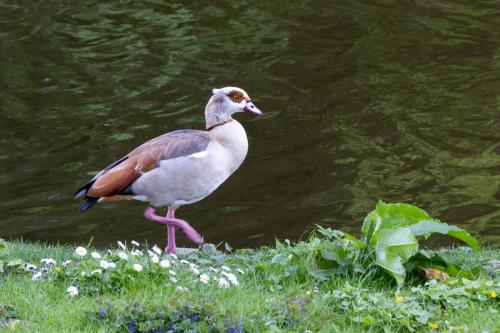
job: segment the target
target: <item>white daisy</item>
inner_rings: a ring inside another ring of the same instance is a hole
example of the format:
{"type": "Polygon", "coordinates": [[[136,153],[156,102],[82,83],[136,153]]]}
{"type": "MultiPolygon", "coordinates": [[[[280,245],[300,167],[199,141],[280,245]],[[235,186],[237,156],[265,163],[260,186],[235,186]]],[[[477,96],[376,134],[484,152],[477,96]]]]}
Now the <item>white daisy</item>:
{"type": "Polygon", "coordinates": [[[101,260],[100,263],[100,267],[104,269],[108,269],[110,267],[110,263],[109,262],[105,260],[101,260]]]}
{"type": "Polygon", "coordinates": [[[68,265],[73,261],[70,260],[66,260],[61,264],[65,267],[68,265]]]}
{"type": "Polygon", "coordinates": [[[30,271],[33,271],[37,269],[37,266],[32,264],[27,264],[25,268],[30,271]]]}
{"type": "Polygon", "coordinates": [[[156,245],[155,244],[152,248],[152,251],[156,253],[159,257],[162,253],[162,250],[156,245]]]}
{"type": "Polygon", "coordinates": [[[80,257],[82,257],[86,256],[87,252],[87,250],[83,247],[77,247],[75,250],[75,254],[80,257]]]}
{"type": "Polygon", "coordinates": [[[149,250],[148,251],[148,255],[151,257],[155,255],[155,253],[153,251],[149,250]]]}
{"type": "Polygon", "coordinates": [[[235,275],[231,273],[223,272],[221,273],[228,279],[231,284],[238,286],[239,284],[239,283],[235,275]]]}
{"type": "Polygon", "coordinates": [[[169,268],[170,266],[170,262],[166,259],[162,259],[164,260],[161,260],[159,264],[160,264],[160,267],[165,268],[169,268]]]}
{"type": "Polygon", "coordinates": [[[152,262],[157,264],[158,262],[159,264],[159,258],[155,253],[151,258],[151,260],[152,262]]]}
{"type": "Polygon", "coordinates": [[[139,242],[138,242],[134,240],[132,240],[131,243],[133,246],[139,247],[140,246],[139,242]]]}
{"type": "Polygon", "coordinates": [[[119,241],[117,241],[118,246],[123,250],[126,250],[126,247],[123,242],[119,241]]]}
{"type": "Polygon", "coordinates": [[[96,259],[100,259],[101,257],[101,255],[97,252],[92,252],[91,254],[92,258],[96,259]]]}
{"type": "Polygon", "coordinates": [[[128,260],[128,257],[126,253],[122,251],[118,252],[118,257],[123,260],[128,260]]]}
{"type": "Polygon", "coordinates": [[[175,284],[176,282],[177,284],[177,279],[174,277],[172,276],[169,278],[171,282],[175,284]]]}
{"type": "Polygon", "coordinates": [[[225,289],[229,288],[230,284],[225,278],[221,277],[220,277],[218,281],[218,284],[220,288],[225,289]]]}
{"type": "Polygon", "coordinates": [[[33,275],[31,279],[34,281],[41,279],[42,275],[42,272],[40,271],[33,275]]]}
{"type": "Polygon", "coordinates": [[[78,295],[78,288],[74,286],[70,286],[67,288],[67,292],[70,297],[74,297],[74,296],[78,295]]]}
{"type": "Polygon", "coordinates": [[[113,269],[116,268],[116,264],[113,262],[109,262],[109,268],[113,269]]]}
{"type": "Polygon", "coordinates": [[[189,290],[185,287],[181,286],[177,286],[176,289],[176,291],[182,292],[186,292],[189,290]]]}
{"type": "Polygon", "coordinates": [[[44,258],[39,261],[43,264],[50,265],[56,265],[56,261],[54,259],[50,258],[44,258]]]}
{"type": "Polygon", "coordinates": [[[138,272],[141,272],[143,270],[143,266],[139,264],[134,264],[133,267],[134,270],[138,272]]]}
{"type": "Polygon", "coordinates": [[[132,252],[131,250],[131,254],[134,256],[141,256],[143,255],[141,251],[139,250],[133,250],[132,252]]]}
{"type": "Polygon", "coordinates": [[[200,273],[200,271],[195,267],[190,267],[191,272],[192,272],[197,275],[201,274],[200,273]]]}
{"type": "Polygon", "coordinates": [[[209,277],[207,274],[201,274],[199,278],[202,283],[206,284],[208,283],[210,278],[209,277]]]}

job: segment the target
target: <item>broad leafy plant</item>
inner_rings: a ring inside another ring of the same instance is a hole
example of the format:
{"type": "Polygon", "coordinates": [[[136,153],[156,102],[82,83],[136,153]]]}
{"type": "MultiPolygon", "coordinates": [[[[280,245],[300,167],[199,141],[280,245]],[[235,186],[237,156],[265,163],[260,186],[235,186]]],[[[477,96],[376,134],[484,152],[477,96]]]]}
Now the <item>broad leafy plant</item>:
{"type": "Polygon", "coordinates": [[[463,229],[455,226],[449,225],[429,216],[425,211],[413,205],[401,203],[385,203],[380,201],[374,210],[366,216],[361,230],[364,236],[361,240],[349,234],[334,230],[319,227],[319,232],[326,237],[311,254],[308,261],[308,266],[310,274],[323,280],[330,274],[341,271],[365,272],[373,265],[377,265],[394,278],[399,286],[404,283],[407,272],[417,269],[432,269],[438,272],[446,272],[446,276],[454,276],[471,274],[471,272],[465,272],[450,264],[444,259],[436,255],[431,255],[425,251],[419,251],[419,239],[426,239],[434,233],[449,235],[465,242],[475,251],[480,251],[478,241],[463,229]]]}

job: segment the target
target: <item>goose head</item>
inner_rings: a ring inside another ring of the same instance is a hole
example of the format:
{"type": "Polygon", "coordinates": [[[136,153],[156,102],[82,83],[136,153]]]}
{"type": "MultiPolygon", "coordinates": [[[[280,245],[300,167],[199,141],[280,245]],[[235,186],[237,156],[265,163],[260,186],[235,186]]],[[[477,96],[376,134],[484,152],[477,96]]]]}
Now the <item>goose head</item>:
{"type": "Polygon", "coordinates": [[[243,89],[236,87],[226,87],[218,89],[212,89],[213,96],[210,99],[205,109],[206,127],[209,129],[215,126],[223,124],[231,120],[234,113],[241,112],[246,112],[258,116],[264,114],[253,103],[247,93],[243,89]]]}

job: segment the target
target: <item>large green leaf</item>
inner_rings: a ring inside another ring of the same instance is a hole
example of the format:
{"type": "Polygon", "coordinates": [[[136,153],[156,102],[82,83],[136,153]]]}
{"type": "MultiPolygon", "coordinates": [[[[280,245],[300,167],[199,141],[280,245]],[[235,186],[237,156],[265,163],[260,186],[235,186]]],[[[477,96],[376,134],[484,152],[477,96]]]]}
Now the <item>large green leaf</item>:
{"type": "Polygon", "coordinates": [[[403,284],[406,276],[406,272],[403,264],[408,261],[411,257],[417,253],[418,249],[418,241],[408,227],[401,227],[400,228],[390,229],[378,229],[371,239],[371,245],[375,248],[376,260],[376,264],[385,269],[389,274],[395,278],[399,286],[403,284]]]}
{"type": "Polygon", "coordinates": [[[378,229],[387,228],[387,229],[406,226],[416,223],[422,220],[428,220],[432,218],[423,210],[413,205],[402,203],[386,203],[382,201],[379,201],[375,209],[366,216],[362,228],[362,232],[370,239],[372,235],[376,233],[378,229]]]}
{"type": "Polygon", "coordinates": [[[464,277],[472,279],[476,279],[483,270],[481,265],[479,264],[470,267],[458,266],[448,260],[437,253],[432,253],[425,250],[419,250],[415,255],[410,258],[408,262],[404,265],[407,273],[421,269],[428,268],[437,269],[444,272],[453,277],[464,277]]]}
{"type": "Polygon", "coordinates": [[[474,251],[481,251],[477,240],[464,230],[458,227],[442,223],[436,220],[424,220],[417,223],[413,224],[408,227],[412,232],[415,236],[420,236],[433,233],[438,233],[452,236],[463,241],[469,245],[474,251]]]}
{"type": "Polygon", "coordinates": [[[320,250],[316,250],[309,253],[306,262],[306,268],[309,274],[314,277],[320,280],[326,280],[339,266],[337,262],[330,260],[325,260],[321,254],[320,250]]]}
{"type": "Polygon", "coordinates": [[[367,247],[367,244],[366,244],[354,236],[350,234],[346,233],[344,233],[344,239],[348,241],[352,244],[359,249],[362,249],[367,247]]]}

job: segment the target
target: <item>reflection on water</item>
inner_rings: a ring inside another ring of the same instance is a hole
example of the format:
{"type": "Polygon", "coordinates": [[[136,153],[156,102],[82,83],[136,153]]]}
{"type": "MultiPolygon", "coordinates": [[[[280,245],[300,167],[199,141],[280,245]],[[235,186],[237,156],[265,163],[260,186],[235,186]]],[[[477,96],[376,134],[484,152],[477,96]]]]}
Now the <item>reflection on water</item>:
{"type": "Polygon", "coordinates": [[[142,219],[143,203],[102,205],[84,214],[77,213],[78,203],[70,199],[74,190],[98,170],[151,137],[178,128],[202,128],[203,109],[213,86],[238,85],[247,90],[266,115],[256,120],[241,116],[250,138],[250,154],[241,169],[212,196],[195,205],[183,207],[178,214],[193,224],[211,242],[227,241],[237,247],[272,243],[275,237],[298,239],[318,224],[357,230],[365,214],[380,200],[413,202],[448,222],[462,225],[492,244],[500,245],[500,5],[495,1],[476,3],[457,1],[412,2],[384,1],[313,1],[296,4],[274,1],[228,3],[224,1],[167,4],[159,0],[104,3],[99,1],[61,2],[4,1],[0,5],[0,164],[0,236],[63,242],[82,242],[94,236],[97,246],[119,239],[139,239],[163,244],[163,229],[142,219]]]}

